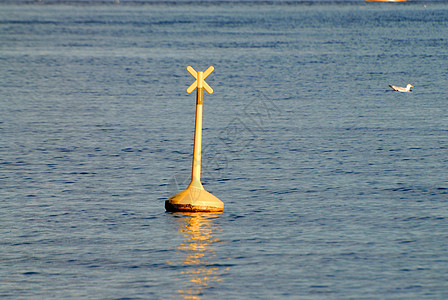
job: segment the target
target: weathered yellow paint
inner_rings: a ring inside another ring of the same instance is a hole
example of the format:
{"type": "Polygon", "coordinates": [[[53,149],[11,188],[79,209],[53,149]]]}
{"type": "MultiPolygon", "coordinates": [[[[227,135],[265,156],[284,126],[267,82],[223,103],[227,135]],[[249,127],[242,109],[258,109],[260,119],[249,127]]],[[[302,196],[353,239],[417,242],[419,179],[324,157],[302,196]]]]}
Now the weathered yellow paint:
{"type": "Polygon", "coordinates": [[[201,169],[202,126],[203,94],[203,88],[210,94],[213,94],[213,89],[206,83],[204,79],[213,72],[214,68],[212,65],[204,72],[201,71],[197,72],[189,65],[186,70],[197,80],[187,89],[187,93],[191,93],[195,89],[197,89],[196,106],[196,114],[193,159],[192,166],[192,178],[188,187],[183,191],[173,196],[165,201],[165,207],[167,211],[205,212],[222,212],[225,204],[215,196],[205,190],[200,181],[201,169]]]}

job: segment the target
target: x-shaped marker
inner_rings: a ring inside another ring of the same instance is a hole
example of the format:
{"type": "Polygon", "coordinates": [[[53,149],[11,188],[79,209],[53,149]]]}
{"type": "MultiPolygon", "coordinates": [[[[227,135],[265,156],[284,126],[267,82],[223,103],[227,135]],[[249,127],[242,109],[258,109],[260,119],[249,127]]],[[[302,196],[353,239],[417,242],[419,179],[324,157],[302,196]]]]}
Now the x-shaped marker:
{"type": "Polygon", "coordinates": [[[214,68],[215,67],[211,66],[205,71],[204,72],[200,71],[196,72],[191,66],[187,66],[187,71],[197,80],[187,88],[187,93],[191,93],[196,88],[200,89],[204,88],[209,94],[213,94],[213,89],[206,83],[204,79],[211,73],[213,72],[214,68]]]}

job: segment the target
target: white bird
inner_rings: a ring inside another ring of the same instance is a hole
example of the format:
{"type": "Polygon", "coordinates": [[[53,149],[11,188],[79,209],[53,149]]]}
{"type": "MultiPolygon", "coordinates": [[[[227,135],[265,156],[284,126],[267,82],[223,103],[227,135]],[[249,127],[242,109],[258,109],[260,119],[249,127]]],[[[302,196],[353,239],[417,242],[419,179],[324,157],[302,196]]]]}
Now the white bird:
{"type": "Polygon", "coordinates": [[[412,87],[414,87],[413,85],[409,84],[407,84],[406,88],[392,85],[390,85],[388,86],[394,90],[394,91],[403,92],[410,92],[412,87]]]}

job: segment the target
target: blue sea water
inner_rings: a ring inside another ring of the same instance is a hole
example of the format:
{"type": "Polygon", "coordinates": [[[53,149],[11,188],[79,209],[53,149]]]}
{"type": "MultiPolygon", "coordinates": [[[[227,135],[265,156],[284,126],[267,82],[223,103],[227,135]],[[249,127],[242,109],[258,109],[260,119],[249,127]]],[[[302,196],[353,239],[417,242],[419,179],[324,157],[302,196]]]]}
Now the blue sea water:
{"type": "Polygon", "coordinates": [[[44,1],[40,3],[2,3],[0,11],[0,297],[8,299],[170,299],[448,299],[448,7],[447,3],[411,2],[402,4],[297,2],[195,3],[169,2],[137,3],[44,1]],[[223,214],[166,214],[163,201],[187,186],[190,175],[195,112],[195,96],[184,91],[194,80],[185,69],[188,64],[201,71],[213,64],[215,70],[206,80],[215,92],[204,96],[202,183],[226,204],[223,214]],[[405,86],[408,82],[414,85],[412,93],[389,92],[388,84],[405,86]]]}

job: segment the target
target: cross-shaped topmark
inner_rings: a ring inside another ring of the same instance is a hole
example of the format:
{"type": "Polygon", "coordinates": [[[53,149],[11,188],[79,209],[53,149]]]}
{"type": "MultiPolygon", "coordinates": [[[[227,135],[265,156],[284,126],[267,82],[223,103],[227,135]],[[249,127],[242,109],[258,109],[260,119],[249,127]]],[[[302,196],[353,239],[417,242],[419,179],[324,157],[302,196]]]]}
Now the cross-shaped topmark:
{"type": "Polygon", "coordinates": [[[215,67],[211,66],[205,71],[204,72],[200,71],[196,72],[191,66],[187,66],[187,71],[197,80],[187,88],[187,93],[191,93],[196,88],[200,89],[204,88],[209,94],[213,94],[213,89],[206,83],[204,79],[211,73],[213,72],[214,68],[215,67]]]}

